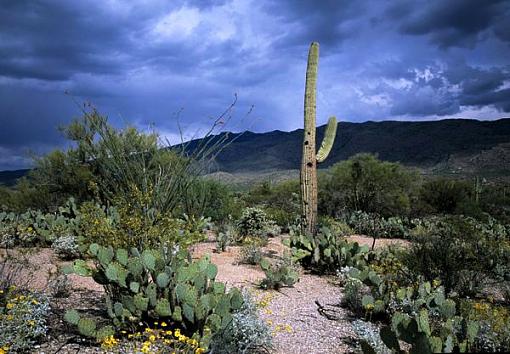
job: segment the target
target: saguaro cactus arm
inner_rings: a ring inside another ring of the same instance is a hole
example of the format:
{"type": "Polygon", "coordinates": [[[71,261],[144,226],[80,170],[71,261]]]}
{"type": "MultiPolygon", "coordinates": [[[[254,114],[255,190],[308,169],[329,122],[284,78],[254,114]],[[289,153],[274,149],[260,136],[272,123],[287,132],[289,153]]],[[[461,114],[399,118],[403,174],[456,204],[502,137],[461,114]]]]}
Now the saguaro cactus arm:
{"type": "Polygon", "coordinates": [[[324,137],[319,150],[316,157],[317,159],[317,163],[323,162],[328,156],[331,150],[335,140],[337,127],[337,122],[336,117],[333,116],[329,118],[328,123],[324,137]]]}

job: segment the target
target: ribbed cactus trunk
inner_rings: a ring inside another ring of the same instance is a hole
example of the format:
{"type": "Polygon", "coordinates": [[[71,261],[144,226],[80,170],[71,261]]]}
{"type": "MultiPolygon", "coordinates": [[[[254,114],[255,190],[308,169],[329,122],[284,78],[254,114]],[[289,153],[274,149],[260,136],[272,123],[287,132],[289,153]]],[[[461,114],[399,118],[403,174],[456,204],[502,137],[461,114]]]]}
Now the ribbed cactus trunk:
{"type": "Polygon", "coordinates": [[[302,213],[301,220],[302,232],[314,235],[316,234],[317,214],[317,163],[323,162],[329,153],[335,139],[337,123],[335,117],[331,117],[328,122],[326,133],[319,152],[316,155],[316,94],[319,48],[319,44],[315,42],[311,44],[309,51],[306,77],[304,107],[304,128],[303,151],[300,175],[301,193],[302,213]]]}

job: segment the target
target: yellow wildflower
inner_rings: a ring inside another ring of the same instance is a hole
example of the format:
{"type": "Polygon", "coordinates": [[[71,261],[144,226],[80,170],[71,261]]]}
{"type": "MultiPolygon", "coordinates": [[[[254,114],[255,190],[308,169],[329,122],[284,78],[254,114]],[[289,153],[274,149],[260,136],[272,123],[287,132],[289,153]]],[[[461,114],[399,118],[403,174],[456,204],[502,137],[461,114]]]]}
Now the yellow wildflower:
{"type": "Polygon", "coordinates": [[[161,325],[162,327],[166,327],[167,325],[167,323],[166,322],[162,322],[161,325]]]}
{"type": "Polygon", "coordinates": [[[6,306],[6,308],[10,310],[10,309],[14,308],[14,304],[12,303],[8,303],[6,306]]]}

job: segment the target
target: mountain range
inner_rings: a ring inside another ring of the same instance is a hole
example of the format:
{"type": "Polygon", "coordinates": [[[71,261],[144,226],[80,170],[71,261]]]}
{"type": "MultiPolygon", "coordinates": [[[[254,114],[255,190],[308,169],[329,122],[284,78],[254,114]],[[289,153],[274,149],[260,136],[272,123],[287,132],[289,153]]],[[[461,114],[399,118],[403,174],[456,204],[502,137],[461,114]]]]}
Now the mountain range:
{"type": "MultiPolygon", "coordinates": [[[[491,121],[481,121],[469,119],[451,119],[417,122],[391,121],[355,123],[339,122],[335,142],[329,157],[320,167],[328,167],[335,163],[346,159],[358,153],[373,153],[383,160],[401,163],[405,165],[419,167],[426,170],[449,170],[464,169],[476,174],[477,170],[486,173],[491,171],[482,171],[488,167],[493,172],[501,173],[510,172],[510,118],[491,121]]],[[[240,134],[233,134],[229,137],[233,142],[221,151],[215,160],[214,168],[218,171],[234,173],[261,172],[300,169],[303,129],[298,129],[290,132],[276,131],[261,133],[244,132],[240,134]]],[[[325,131],[325,125],[317,128],[317,145],[319,146],[325,131]]]]}
{"type": "MultiPolygon", "coordinates": [[[[356,123],[340,122],[337,131],[335,142],[329,157],[320,167],[325,168],[359,153],[373,153],[383,160],[402,163],[407,166],[418,167],[427,173],[438,174],[456,174],[466,176],[496,177],[501,178],[510,177],[510,118],[489,121],[482,121],[470,119],[448,119],[433,121],[389,121],[356,123]]],[[[303,130],[299,129],[290,132],[274,131],[263,133],[255,133],[248,131],[241,133],[226,133],[228,144],[217,156],[210,167],[210,172],[227,178],[228,173],[247,176],[255,174],[268,175],[281,171],[293,176],[300,166],[303,130]]],[[[26,174],[26,170],[0,172],[0,183],[11,184],[19,177],[26,174]]],[[[326,126],[319,126],[317,130],[317,146],[321,142],[326,126]]],[[[200,138],[189,143],[190,148],[199,144],[200,138]]]]}

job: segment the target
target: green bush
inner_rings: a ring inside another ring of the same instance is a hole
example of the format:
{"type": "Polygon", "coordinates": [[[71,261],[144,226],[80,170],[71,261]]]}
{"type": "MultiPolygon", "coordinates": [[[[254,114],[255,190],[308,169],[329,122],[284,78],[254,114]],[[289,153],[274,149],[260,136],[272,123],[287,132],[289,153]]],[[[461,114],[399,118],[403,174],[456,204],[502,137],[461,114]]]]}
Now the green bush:
{"type": "Polygon", "coordinates": [[[248,244],[243,245],[240,250],[238,262],[243,264],[258,265],[260,262],[262,258],[262,252],[261,247],[257,244],[252,243],[248,243],[248,244]]]}
{"type": "Polygon", "coordinates": [[[472,192],[472,185],[465,181],[442,178],[438,178],[425,182],[422,186],[420,192],[420,197],[430,209],[429,210],[433,213],[452,214],[458,211],[462,206],[462,204],[467,202],[471,196],[472,192]]]}
{"type": "Polygon", "coordinates": [[[246,195],[245,199],[248,205],[255,205],[262,206],[267,215],[285,230],[295,222],[296,216],[300,214],[300,189],[298,180],[287,180],[277,184],[273,184],[267,181],[253,187],[246,195]]]}
{"type": "Polygon", "coordinates": [[[394,217],[384,218],[376,214],[371,214],[360,211],[356,211],[344,216],[343,217],[348,225],[354,229],[356,233],[378,238],[409,238],[410,236],[411,230],[414,225],[405,217],[394,217]]]}
{"type": "Polygon", "coordinates": [[[462,295],[474,295],[483,287],[485,281],[503,281],[510,273],[510,244],[506,228],[494,222],[485,224],[473,219],[459,216],[449,216],[428,220],[413,231],[414,236],[410,254],[406,263],[416,274],[423,275],[427,280],[440,279],[448,292],[455,291],[462,295]]]}
{"type": "Polygon", "coordinates": [[[344,287],[343,291],[342,304],[349,308],[352,312],[359,316],[362,315],[363,311],[362,298],[364,294],[363,290],[365,286],[359,279],[351,277],[347,277],[344,281],[344,287]]]}
{"type": "Polygon", "coordinates": [[[236,215],[240,206],[233,193],[227,185],[214,180],[199,178],[190,185],[182,197],[183,213],[188,215],[197,217],[202,216],[210,219],[214,222],[221,222],[232,215],[236,215]]]}
{"type": "MultiPolygon", "coordinates": [[[[233,288],[227,294],[225,284],[214,281],[218,270],[207,257],[195,262],[190,261],[190,255],[183,251],[177,252],[162,247],[160,250],[146,249],[140,252],[136,249],[126,250],[121,248],[115,249],[92,244],[88,249],[95,262],[95,267],[91,268],[82,260],[76,261],[70,270],[80,275],[90,276],[105,288],[107,312],[114,326],[119,329],[129,329],[133,331],[143,323],[152,323],[157,320],[164,321],[180,329],[188,336],[201,341],[201,346],[207,347],[212,335],[226,328],[232,320],[232,313],[242,307],[243,299],[239,290],[233,288]]],[[[98,328],[95,321],[80,315],[75,309],[66,313],[66,320],[77,327],[80,334],[101,340],[112,335],[113,327],[105,326],[98,328]]]]}
{"type": "Polygon", "coordinates": [[[0,347],[6,352],[22,352],[32,350],[35,344],[39,342],[47,333],[47,321],[50,310],[49,302],[46,296],[35,292],[19,291],[13,287],[0,289],[0,347]]]}
{"type": "Polygon", "coordinates": [[[238,235],[243,239],[248,238],[253,238],[260,239],[263,244],[266,241],[268,236],[276,236],[280,231],[277,225],[275,225],[273,221],[269,219],[266,213],[261,208],[248,208],[244,209],[241,218],[237,222],[238,235]]]}
{"type": "Polygon", "coordinates": [[[376,213],[386,217],[396,215],[407,215],[410,211],[411,203],[416,193],[416,189],[420,179],[418,174],[408,170],[398,163],[384,162],[369,154],[358,154],[345,161],[340,162],[331,167],[329,171],[320,178],[319,187],[319,212],[324,215],[329,215],[335,217],[339,216],[344,212],[360,210],[369,213],[376,213]]]}
{"type": "Polygon", "coordinates": [[[472,321],[477,321],[480,328],[474,344],[475,350],[481,352],[510,352],[510,308],[485,301],[466,300],[461,303],[461,312],[464,317],[472,321]]]}
{"type": "Polygon", "coordinates": [[[107,208],[91,202],[84,202],[79,209],[80,216],[79,227],[80,243],[86,247],[92,243],[97,243],[105,246],[122,247],[128,248],[133,247],[158,247],[162,245],[172,246],[178,244],[186,247],[205,238],[204,229],[206,225],[206,220],[202,218],[188,217],[179,220],[169,215],[155,212],[148,218],[137,209],[131,209],[129,204],[119,201],[116,206],[107,208]]]}
{"type": "Polygon", "coordinates": [[[328,216],[320,216],[319,219],[319,227],[325,227],[331,231],[331,233],[337,237],[342,237],[354,235],[355,231],[345,222],[338,220],[328,216]]]}

